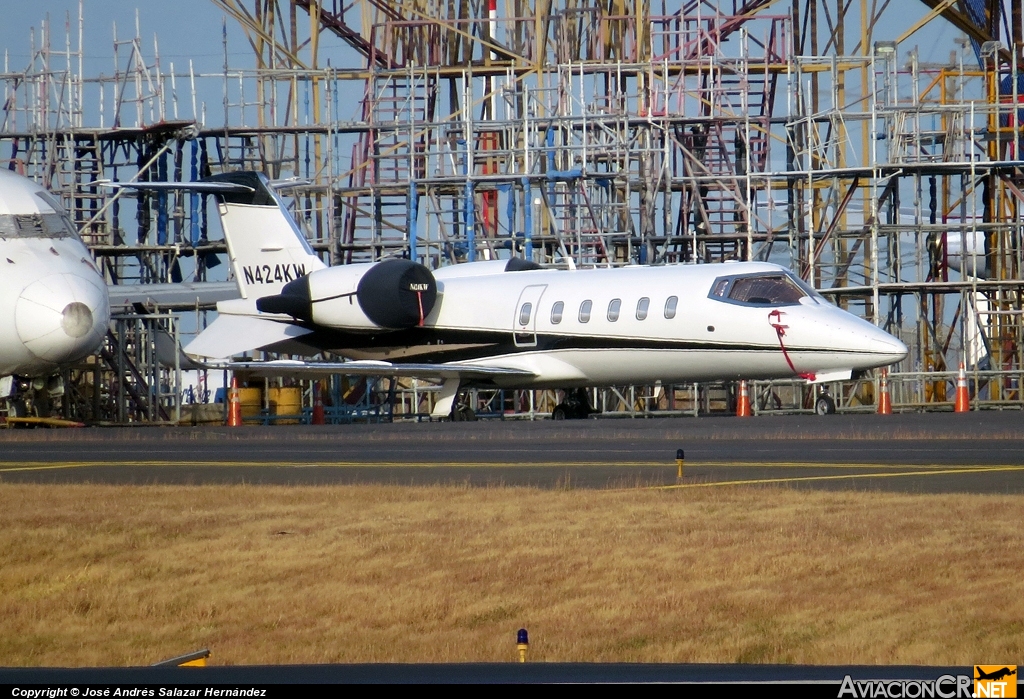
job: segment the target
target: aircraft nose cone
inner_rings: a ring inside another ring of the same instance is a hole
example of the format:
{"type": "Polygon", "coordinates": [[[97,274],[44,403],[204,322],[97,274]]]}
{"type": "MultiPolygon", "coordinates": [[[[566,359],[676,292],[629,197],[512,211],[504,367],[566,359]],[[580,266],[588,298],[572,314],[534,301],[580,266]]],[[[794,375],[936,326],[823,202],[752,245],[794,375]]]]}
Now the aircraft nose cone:
{"type": "Polygon", "coordinates": [[[881,332],[882,337],[877,337],[873,339],[872,345],[873,351],[891,358],[890,363],[895,363],[904,359],[909,353],[909,348],[902,341],[887,333],[881,332]]]}
{"type": "Polygon", "coordinates": [[[67,273],[50,275],[31,284],[21,294],[16,304],[15,315],[16,331],[28,350],[39,359],[56,363],[75,361],[93,352],[102,340],[109,318],[109,306],[105,289],[100,286],[100,280],[67,273]]]}

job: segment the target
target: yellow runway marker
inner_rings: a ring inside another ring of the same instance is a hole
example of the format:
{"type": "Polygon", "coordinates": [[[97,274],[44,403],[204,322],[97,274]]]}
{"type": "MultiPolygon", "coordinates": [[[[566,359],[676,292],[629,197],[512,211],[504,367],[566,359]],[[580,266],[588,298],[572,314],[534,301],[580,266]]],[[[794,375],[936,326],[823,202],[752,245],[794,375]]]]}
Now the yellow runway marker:
{"type": "Polygon", "coordinates": [[[802,476],[794,477],[740,480],[655,486],[651,486],[647,489],[667,490],[672,489],[726,486],[772,484],[849,479],[878,478],[886,478],[912,476],[942,475],[975,473],[1024,471],[1024,466],[976,466],[967,468],[946,469],[932,468],[927,470],[909,471],[892,471],[822,476],[802,476]]]}

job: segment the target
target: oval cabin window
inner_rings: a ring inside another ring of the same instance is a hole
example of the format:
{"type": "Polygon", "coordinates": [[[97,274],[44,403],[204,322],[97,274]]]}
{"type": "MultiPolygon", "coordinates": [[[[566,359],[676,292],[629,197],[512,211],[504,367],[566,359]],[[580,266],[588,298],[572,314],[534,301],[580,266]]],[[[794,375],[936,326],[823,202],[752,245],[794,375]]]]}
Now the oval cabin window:
{"type": "Polygon", "coordinates": [[[619,317],[621,305],[621,299],[613,299],[609,304],[607,312],[607,319],[611,322],[617,321],[619,317]]]}
{"type": "Polygon", "coordinates": [[[664,310],[664,317],[667,319],[671,319],[675,317],[677,308],[678,300],[678,296],[672,296],[667,299],[664,310]]]}
{"type": "Polygon", "coordinates": [[[648,314],[650,298],[646,297],[642,297],[638,302],[636,312],[636,318],[641,321],[645,319],[648,314]]]}
{"type": "Polygon", "coordinates": [[[553,324],[558,324],[561,322],[564,308],[564,302],[559,301],[554,304],[551,311],[550,322],[553,324]]]}
{"type": "Polygon", "coordinates": [[[532,310],[532,304],[529,302],[524,303],[521,309],[519,317],[519,325],[525,326],[529,324],[532,310]]]}
{"type": "Polygon", "coordinates": [[[586,300],[581,304],[579,312],[579,322],[584,323],[589,322],[593,305],[591,300],[586,300]]]}

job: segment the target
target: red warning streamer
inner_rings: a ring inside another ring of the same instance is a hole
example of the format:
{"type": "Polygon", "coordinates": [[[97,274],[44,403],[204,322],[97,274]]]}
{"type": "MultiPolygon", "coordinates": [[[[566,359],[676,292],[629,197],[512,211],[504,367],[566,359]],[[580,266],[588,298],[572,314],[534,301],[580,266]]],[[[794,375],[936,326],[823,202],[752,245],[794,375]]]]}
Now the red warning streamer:
{"type": "Polygon", "coordinates": [[[783,340],[787,326],[781,323],[781,316],[785,314],[777,308],[769,313],[768,319],[770,324],[776,331],[782,352],[791,370],[801,378],[811,381],[815,380],[815,373],[798,373],[788,353],[783,340]]]}

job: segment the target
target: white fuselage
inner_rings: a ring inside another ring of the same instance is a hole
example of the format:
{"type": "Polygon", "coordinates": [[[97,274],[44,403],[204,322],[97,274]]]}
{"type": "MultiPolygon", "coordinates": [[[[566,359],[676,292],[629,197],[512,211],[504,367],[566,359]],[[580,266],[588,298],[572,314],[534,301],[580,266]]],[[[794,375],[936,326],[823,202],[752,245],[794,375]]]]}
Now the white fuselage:
{"type": "MultiPolygon", "coordinates": [[[[768,378],[860,370],[892,364],[906,357],[907,346],[884,331],[810,293],[792,303],[747,305],[711,294],[715,280],[760,274],[787,274],[783,268],[765,263],[735,263],[577,270],[500,271],[503,263],[475,263],[435,271],[439,298],[420,333],[430,344],[356,351],[335,348],[348,356],[396,361],[445,361],[446,356],[479,366],[511,367],[533,372],[537,379],[525,382],[532,386],[568,386],[768,378]],[[581,321],[581,306],[590,301],[589,320],[581,321]],[[618,299],[618,315],[613,321],[608,308],[618,299]],[[781,344],[777,326],[784,326],[781,344]],[[673,304],[676,312],[665,312],[673,304]]],[[[522,379],[508,379],[504,383],[521,385],[522,379]]],[[[381,345],[388,345],[387,334],[381,334],[381,345]]]]}
{"type": "Polygon", "coordinates": [[[772,264],[747,262],[565,270],[543,269],[524,259],[464,263],[431,271],[408,259],[327,268],[309,249],[279,197],[259,173],[241,172],[212,176],[192,186],[220,195],[222,224],[242,299],[218,303],[219,317],[184,350],[196,358],[228,358],[253,349],[311,356],[326,350],[363,363],[350,369],[368,375],[379,369],[381,376],[405,363],[402,375],[445,378],[446,386],[457,380],[509,387],[558,387],[797,377],[818,381],[846,379],[855,371],[894,364],[908,355],[906,345],[877,327],[830,304],[784,268],[772,264]]]}
{"type": "Polygon", "coordinates": [[[110,316],[106,284],[96,268],[88,250],[78,238],[53,198],[32,181],[6,170],[0,170],[0,375],[37,376],[49,374],[96,351],[106,332],[110,316]]]}

